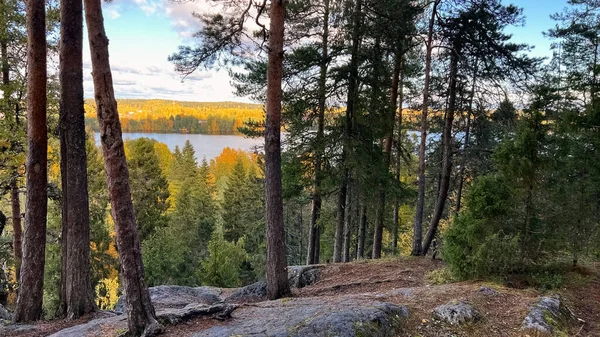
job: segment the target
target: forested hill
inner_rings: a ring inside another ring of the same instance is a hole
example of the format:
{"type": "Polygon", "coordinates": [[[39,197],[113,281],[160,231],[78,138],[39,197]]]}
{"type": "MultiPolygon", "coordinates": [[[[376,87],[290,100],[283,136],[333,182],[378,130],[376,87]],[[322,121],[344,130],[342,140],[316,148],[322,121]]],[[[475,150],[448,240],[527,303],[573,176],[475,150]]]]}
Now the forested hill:
{"type": "MultiPolygon", "coordinates": [[[[240,126],[247,121],[257,121],[263,119],[263,105],[234,102],[190,102],[154,99],[119,99],[118,104],[123,132],[189,133],[204,134],[237,134],[240,126]]],[[[96,117],[95,104],[93,99],[85,100],[86,124],[95,131],[100,131],[96,117]]]]}

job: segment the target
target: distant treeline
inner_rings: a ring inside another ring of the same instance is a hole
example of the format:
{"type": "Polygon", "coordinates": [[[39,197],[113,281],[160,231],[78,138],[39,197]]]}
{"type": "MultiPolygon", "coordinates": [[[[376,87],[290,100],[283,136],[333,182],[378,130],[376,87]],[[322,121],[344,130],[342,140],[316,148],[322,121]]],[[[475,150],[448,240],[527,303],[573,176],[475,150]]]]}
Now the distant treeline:
{"type": "MultiPolygon", "coordinates": [[[[231,102],[185,102],[161,100],[119,100],[118,105],[123,132],[166,133],[222,134],[236,134],[245,121],[258,121],[263,119],[263,110],[261,105],[231,102]]],[[[99,131],[99,127],[95,112],[95,102],[91,100],[86,100],[85,108],[86,112],[86,125],[95,131],[99,131]]]]}

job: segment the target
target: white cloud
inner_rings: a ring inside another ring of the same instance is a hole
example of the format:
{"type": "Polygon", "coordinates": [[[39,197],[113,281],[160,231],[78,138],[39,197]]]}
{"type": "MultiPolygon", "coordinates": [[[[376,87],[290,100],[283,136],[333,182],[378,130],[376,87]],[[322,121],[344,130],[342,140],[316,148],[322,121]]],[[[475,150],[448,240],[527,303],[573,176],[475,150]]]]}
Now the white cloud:
{"type": "MultiPolygon", "coordinates": [[[[248,102],[250,100],[233,95],[227,70],[198,70],[183,81],[181,75],[175,72],[173,65],[167,61],[167,55],[176,51],[171,40],[169,49],[159,48],[149,48],[147,40],[141,41],[132,40],[131,35],[124,35],[116,34],[109,37],[111,41],[110,47],[110,60],[115,94],[117,98],[156,98],[189,101],[239,101],[248,102]]],[[[172,34],[177,41],[175,45],[180,44],[195,44],[191,36],[201,29],[200,21],[192,16],[192,12],[216,12],[217,8],[203,0],[179,4],[168,2],[160,2],[153,0],[114,0],[109,4],[104,5],[105,16],[115,19],[121,17],[126,22],[130,14],[143,12],[146,17],[166,15],[172,26],[172,34]]],[[[84,48],[84,82],[85,96],[90,98],[94,96],[89,52],[89,48],[84,48]]],[[[149,18],[144,21],[152,22],[153,18],[149,18]]]]}
{"type": "Polygon", "coordinates": [[[114,7],[107,9],[105,11],[108,16],[109,17],[114,20],[115,19],[117,19],[122,16],[121,15],[119,11],[119,7],[118,6],[114,6],[114,7]]]}

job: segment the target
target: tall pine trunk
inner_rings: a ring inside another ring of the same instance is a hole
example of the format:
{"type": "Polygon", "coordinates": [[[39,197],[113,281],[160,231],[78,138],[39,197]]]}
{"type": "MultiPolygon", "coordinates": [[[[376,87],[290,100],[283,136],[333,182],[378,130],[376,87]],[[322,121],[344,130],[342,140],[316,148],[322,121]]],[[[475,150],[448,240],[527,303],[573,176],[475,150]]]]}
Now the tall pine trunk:
{"type": "Polygon", "coordinates": [[[467,119],[464,146],[463,144],[462,162],[460,166],[459,179],[458,187],[457,192],[457,197],[455,213],[457,214],[460,212],[462,201],[463,188],[465,177],[465,164],[466,162],[465,157],[467,153],[470,141],[471,121],[473,114],[473,104],[475,92],[477,76],[477,64],[476,62],[473,75],[471,91],[469,101],[469,106],[467,112],[467,119]]]}
{"type": "Polygon", "coordinates": [[[346,263],[350,261],[350,249],[351,235],[353,215],[352,199],[355,192],[354,186],[350,185],[347,192],[346,199],[346,205],[344,225],[343,244],[342,262],[346,263]]]}
{"type": "Polygon", "coordinates": [[[290,295],[287,273],[287,263],[283,214],[282,185],[281,156],[281,142],[280,138],[281,118],[282,81],[284,53],[283,49],[284,37],[285,0],[274,0],[271,4],[270,14],[269,47],[267,75],[267,105],[265,135],[265,195],[267,238],[267,297],[272,300],[290,295]]]}
{"type": "MultiPolygon", "coordinates": [[[[387,129],[383,152],[384,152],[384,165],[385,179],[387,179],[387,174],[390,166],[392,146],[398,99],[398,93],[399,81],[402,64],[400,55],[396,55],[392,79],[390,99],[390,107],[391,107],[387,124],[387,129]]],[[[380,188],[377,215],[377,220],[374,232],[374,238],[372,250],[372,259],[379,259],[381,256],[383,231],[385,215],[386,193],[386,184],[382,184],[380,188]]]]}
{"type": "Polygon", "coordinates": [[[121,126],[117,109],[109,60],[108,41],[105,31],[100,0],[84,0],[85,12],[92,63],[92,73],[97,110],[97,114],[100,127],[100,138],[103,151],[112,214],[115,225],[116,238],[122,272],[123,288],[126,294],[129,335],[134,336],[154,336],[162,330],[156,319],[144,275],[139,235],[137,231],[129,182],[129,174],[125,157],[121,126]]]}
{"type": "Polygon", "coordinates": [[[328,60],[328,46],[329,24],[329,0],[324,0],[324,20],[322,40],[322,52],[320,65],[319,90],[318,124],[316,138],[314,186],[312,209],[309,237],[307,265],[318,263],[320,259],[317,247],[320,243],[320,232],[319,221],[322,202],[321,190],[322,178],[322,164],[324,152],[324,119],[326,104],[326,87],[328,60]]]}
{"type": "Polygon", "coordinates": [[[364,198],[360,209],[359,222],[359,229],[357,241],[357,254],[356,259],[360,259],[364,258],[365,247],[365,243],[367,232],[367,202],[364,198]]]}
{"type": "Polygon", "coordinates": [[[435,20],[438,6],[441,0],[435,0],[433,7],[428,29],[428,35],[426,49],[425,74],[420,131],[419,159],[418,172],[418,197],[415,217],[413,243],[411,255],[416,256],[421,255],[422,247],[422,227],[425,199],[425,159],[427,132],[427,118],[429,106],[429,92],[431,73],[431,67],[433,43],[433,32],[435,24],[435,20]]]}
{"type": "Polygon", "coordinates": [[[452,167],[453,138],[452,133],[452,127],[456,106],[458,66],[460,47],[460,41],[453,43],[453,50],[451,58],[450,67],[449,98],[442,138],[443,144],[443,160],[439,191],[435,207],[422,249],[422,255],[426,255],[435,235],[446,204],[449,189],[452,167]]]}
{"type": "Polygon", "coordinates": [[[83,8],[81,0],[61,0],[60,61],[59,77],[60,83],[60,137],[62,192],[62,223],[61,292],[60,315],[66,315],[68,319],[74,319],[95,310],[90,277],[90,224],[87,173],[86,139],[84,115],[83,68],[83,8]]]}
{"type": "Polygon", "coordinates": [[[21,209],[19,195],[19,189],[17,183],[17,179],[15,176],[11,182],[11,205],[12,215],[13,237],[13,247],[15,262],[15,272],[16,280],[20,280],[21,269],[22,259],[22,234],[21,213],[21,209]]]}
{"type": "Polygon", "coordinates": [[[42,306],[46,237],[47,203],[47,155],[46,88],[47,75],[46,68],[46,35],[45,4],[44,0],[28,0],[26,4],[27,48],[27,86],[28,90],[27,99],[27,114],[28,120],[27,133],[28,145],[26,171],[26,202],[25,229],[23,239],[23,256],[21,268],[20,289],[13,318],[15,322],[28,322],[42,319],[42,306]]]}
{"type": "Polygon", "coordinates": [[[348,93],[345,120],[346,125],[343,143],[343,148],[341,162],[342,172],[342,177],[338,199],[337,215],[334,242],[333,262],[342,262],[343,236],[344,227],[347,187],[350,174],[348,159],[351,148],[350,141],[353,128],[353,123],[358,85],[358,52],[360,40],[360,31],[362,0],[357,0],[355,6],[353,15],[351,56],[348,83],[348,93]]]}
{"type": "MultiPolygon", "coordinates": [[[[404,78],[403,59],[402,63],[398,87],[398,112],[397,116],[398,132],[397,131],[398,137],[396,141],[396,148],[397,152],[395,172],[395,180],[399,183],[401,172],[402,143],[403,103],[403,88],[404,78]]],[[[397,195],[394,200],[393,219],[392,246],[394,253],[396,253],[399,236],[399,206],[399,199],[397,195]]]]}

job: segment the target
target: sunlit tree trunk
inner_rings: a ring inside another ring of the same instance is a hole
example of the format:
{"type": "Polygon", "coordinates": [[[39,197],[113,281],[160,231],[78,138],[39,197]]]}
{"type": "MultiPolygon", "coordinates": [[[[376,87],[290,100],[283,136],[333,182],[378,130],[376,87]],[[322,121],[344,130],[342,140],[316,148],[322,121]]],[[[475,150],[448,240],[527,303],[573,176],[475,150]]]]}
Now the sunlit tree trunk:
{"type": "Polygon", "coordinates": [[[282,185],[281,152],[280,130],[281,126],[282,94],[283,54],[285,9],[285,0],[272,0],[270,13],[269,47],[267,76],[267,106],[265,132],[265,195],[267,238],[267,296],[270,300],[288,296],[290,292],[287,275],[287,262],[283,213],[282,185]]]}
{"type": "Polygon", "coordinates": [[[129,182],[129,175],[124,150],[121,127],[115,98],[108,51],[108,39],[105,33],[101,4],[100,0],[84,0],[85,12],[92,63],[92,73],[97,111],[100,128],[100,137],[104,158],[112,215],[114,220],[117,245],[122,273],[123,287],[126,295],[129,335],[134,336],[154,336],[163,329],[157,322],[144,276],[140,241],[136,226],[129,182]]]}
{"type": "Polygon", "coordinates": [[[46,103],[46,83],[47,79],[46,64],[46,37],[45,2],[41,0],[28,0],[26,4],[27,48],[27,86],[28,90],[27,99],[27,114],[28,122],[27,133],[28,145],[26,171],[26,200],[25,229],[23,239],[23,256],[21,268],[20,289],[13,318],[15,322],[29,322],[38,320],[42,318],[42,306],[46,237],[47,203],[47,144],[46,103]]]}

